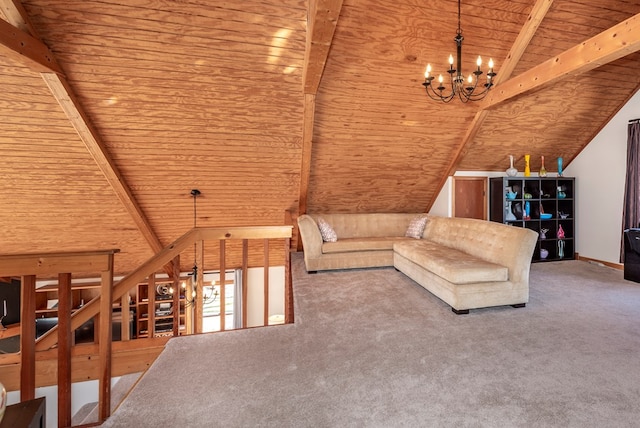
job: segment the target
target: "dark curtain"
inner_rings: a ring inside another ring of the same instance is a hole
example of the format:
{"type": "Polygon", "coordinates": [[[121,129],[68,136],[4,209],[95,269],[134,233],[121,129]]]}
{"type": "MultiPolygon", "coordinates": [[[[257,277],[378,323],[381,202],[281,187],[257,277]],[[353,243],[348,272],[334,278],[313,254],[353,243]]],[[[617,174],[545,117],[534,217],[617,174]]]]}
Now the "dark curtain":
{"type": "Polygon", "coordinates": [[[624,237],[624,230],[631,228],[636,228],[640,227],[640,132],[640,118],[629,123],[628,127],[627,156],[625,191],[623,211],[622,228],[623,232],[621,241],[620,262],[624,263],[625,258],[624,237]]]}

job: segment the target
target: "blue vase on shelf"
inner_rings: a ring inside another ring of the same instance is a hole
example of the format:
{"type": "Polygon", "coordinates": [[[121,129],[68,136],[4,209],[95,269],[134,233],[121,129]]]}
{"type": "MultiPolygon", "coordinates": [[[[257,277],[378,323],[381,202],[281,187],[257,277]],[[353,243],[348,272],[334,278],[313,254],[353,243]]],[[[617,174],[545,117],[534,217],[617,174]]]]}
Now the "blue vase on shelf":
{"type": "Polygon", "coordinates": [[[558,172],[558,176],[561,177],[563,176],[563,159],[562,157],[558,157],[557,160],[558,172]]]}

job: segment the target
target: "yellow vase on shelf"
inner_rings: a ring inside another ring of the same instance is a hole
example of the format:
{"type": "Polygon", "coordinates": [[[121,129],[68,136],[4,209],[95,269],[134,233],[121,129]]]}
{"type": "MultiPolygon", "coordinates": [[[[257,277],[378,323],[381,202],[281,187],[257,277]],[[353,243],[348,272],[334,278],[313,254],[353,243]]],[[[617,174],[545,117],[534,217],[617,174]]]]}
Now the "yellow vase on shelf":
{"type": "Polygon", "coordinates": [[[530,167],[530,156],[529,154],[525,154],[524,157],[525,161],[525,165],[524,176],[526,177],[530,177],[530,172],[531,174],[530,167]]]}

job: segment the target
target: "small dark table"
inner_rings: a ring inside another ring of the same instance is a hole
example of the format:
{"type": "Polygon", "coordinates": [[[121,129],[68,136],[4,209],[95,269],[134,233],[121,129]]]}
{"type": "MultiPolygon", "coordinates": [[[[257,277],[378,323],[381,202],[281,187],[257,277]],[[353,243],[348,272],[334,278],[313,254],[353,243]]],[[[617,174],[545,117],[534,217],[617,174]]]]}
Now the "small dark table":
{"type": "Polygon", "coordinates": [[[0,428],[46,428],[45,407],[45,397],[35,399],[7,406],[4,416],[0,424],[0,428]]]}

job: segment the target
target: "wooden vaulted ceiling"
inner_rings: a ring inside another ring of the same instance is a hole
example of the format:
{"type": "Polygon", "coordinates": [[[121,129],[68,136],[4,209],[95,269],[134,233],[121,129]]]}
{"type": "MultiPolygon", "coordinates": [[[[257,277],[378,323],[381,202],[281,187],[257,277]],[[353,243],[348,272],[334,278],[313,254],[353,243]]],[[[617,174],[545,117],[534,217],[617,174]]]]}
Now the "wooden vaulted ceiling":
{"type": "MultiPolygon", "coordinates": [[[[463,68],[478,55],[495,60],[498,82],[488,97],[478,103],[438,103],[427,98],[421,85],[427,61],[440,73],[453,49],[458,9],[456,0],[246,0],[238,3],[209,0],[0,0],[0,158],[0,254],[90,250],[118,248],[116,272],[126,273],[193,227],[193,201],[189,190],[199,188],[197,226],[277,225],[283,222],[285,212],[379,212],[428,210],[448,177],[457,170],[502,171],[508,167],[508,154],[516,155],[518,169],[523,170],[523,154],[531,153],[534,171],[542,154],[551,160],[562,155],[569,163],[636,91],[640,84],[640,4],[631,0],[462,0],[463,68]]],[[[188,270],[193,260],[185,253],[181,268],[188,270]]]]}

